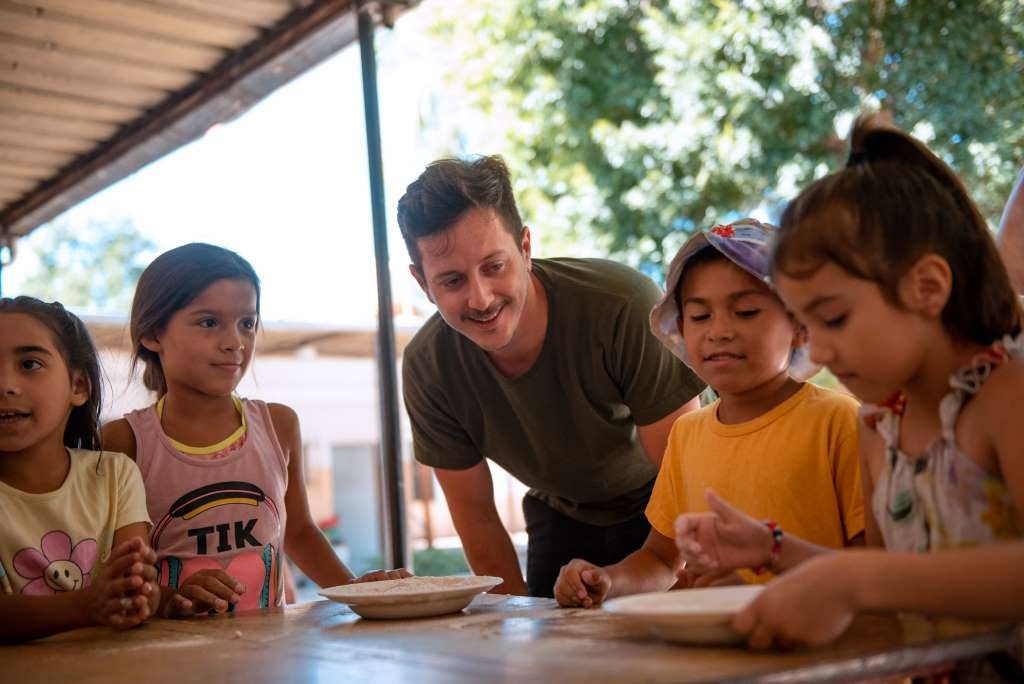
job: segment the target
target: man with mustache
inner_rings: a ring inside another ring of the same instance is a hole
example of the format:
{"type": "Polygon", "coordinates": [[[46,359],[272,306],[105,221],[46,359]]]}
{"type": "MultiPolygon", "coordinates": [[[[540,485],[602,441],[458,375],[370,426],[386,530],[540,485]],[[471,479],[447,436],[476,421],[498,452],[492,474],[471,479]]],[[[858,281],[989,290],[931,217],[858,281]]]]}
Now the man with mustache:
{"type": "Polygon", "coordinates": [[[651,280],[627,267],[601,259],[531,259],[531,231],[521,223],[505,164],[495,156],[470,160],[444,159],[430,164],[398,202],[398,222],[412,262],[409,270],[438,310],[406,348],[403,365],[403,387],[418,461],[434,468],[473,572],[503,577],[495,592],[550,596],[561,566],[574,557],[598,558],[613,564],[640,547],[650,531],[644,513],[672,423],[682,413],[696,408],[703,384],[653,337],[646,320],[661,292],[651,280]],[[525,583],[511,539],[498,516],[487,458],[532,488],[522,502],[529,537],[525,583]]]}

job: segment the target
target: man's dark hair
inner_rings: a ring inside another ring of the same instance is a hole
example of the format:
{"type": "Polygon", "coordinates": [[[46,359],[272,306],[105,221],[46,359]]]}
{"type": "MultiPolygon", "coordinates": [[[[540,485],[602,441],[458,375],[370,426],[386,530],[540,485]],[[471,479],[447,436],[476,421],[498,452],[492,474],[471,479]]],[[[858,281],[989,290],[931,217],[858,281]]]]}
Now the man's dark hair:
{"type": "Polygon", "coordinates": [[[411,260],[417,269],[422,272],[422,262],[416,240],[446,231],[468,211],[475,208],[491,208],[515,241],[517,248],[522,248],[523,224],[514,199],[508,169],[500,156],[482,156],[469,160],[446,158],[431,163],[417,179],[407,187],[406,192],[398,203],[398,223],[411,260]]]}

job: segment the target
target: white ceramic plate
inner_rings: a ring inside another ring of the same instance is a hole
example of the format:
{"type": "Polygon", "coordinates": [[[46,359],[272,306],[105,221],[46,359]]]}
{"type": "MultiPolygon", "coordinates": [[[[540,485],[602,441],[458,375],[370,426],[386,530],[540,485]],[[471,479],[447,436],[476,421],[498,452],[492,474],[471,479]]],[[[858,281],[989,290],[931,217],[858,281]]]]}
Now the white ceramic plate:
{"type": "Polygon", "coordinates": [[[707,645],[712,644],[738,644],[744,639],[731,628],[731,621],[763,588],[760,584],[696,589],[690,589],[634,595],[611,600],[602,606],[605,611],[625,617],[646,628],[654,635],[670,641],[707,645]]]}
{"type": "Polygon", "coordinates": [[[487,576],[450,576],[446,577],[413,577],[401,579],[343,585],[322,590],[319,594],[333,601],[349,605],[352,610],[364,618],[396,619],[435,616],[459,611],[465,608],[476,595],[502,583],[502,578],[487,576]]]}

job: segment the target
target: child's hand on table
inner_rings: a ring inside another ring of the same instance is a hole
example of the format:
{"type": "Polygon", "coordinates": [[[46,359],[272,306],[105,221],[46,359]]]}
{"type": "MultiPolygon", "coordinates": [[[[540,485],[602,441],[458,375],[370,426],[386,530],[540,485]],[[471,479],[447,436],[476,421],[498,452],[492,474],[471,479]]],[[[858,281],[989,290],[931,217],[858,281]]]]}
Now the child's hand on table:
{"type": "Polygon", "coordinates": [[[177,590],[177,596],[172,599],[167,611],[169,617],[183,617],[194,614],[201,614],[213,611],[219,613],[226,612],[232,604],[237,604],[246,590],[245,586],[222,569],[209,569],[199,571],[189,576],[177,590]],[[181,599],[190,602],[191,606],[185,606],[181,599]]]}
{"type": "Polygon", "coordinates": [[[561,568],[554,590],[554,596],[560,605],[564,607],[577,607],[590,608],[599,606],[612,588],[611,578],[605,570],[593,564],[581,559],[574,559],[561,568]]]}
{"type": "Polygon", "coordinates": [[[747,636],[749,647],[757,649],[766,649],[776,645],[783,647],[802,645],[813,646],[829,643],[842,635],[858,612],[854,597],[859,574],[853,567],[855,554],[831,554],[810,559],[775,579],[742,611],[734,618],[733,626],[736,631],[747,636]]]}

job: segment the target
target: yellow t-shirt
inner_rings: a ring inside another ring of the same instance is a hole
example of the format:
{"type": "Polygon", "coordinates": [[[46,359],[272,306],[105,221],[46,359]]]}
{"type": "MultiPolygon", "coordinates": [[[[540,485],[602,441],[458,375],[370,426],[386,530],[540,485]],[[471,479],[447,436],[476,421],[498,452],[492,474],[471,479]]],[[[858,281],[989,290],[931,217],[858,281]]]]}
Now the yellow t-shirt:
{"type": "Polygon", "coordinates": [[[124,454],[70,448],[70,468],[64,483],[55,491],[40,494],[28,493],[0,483],[0,592],[33,595],[47,595],[62,591],[72,591],[87,586],[98,563],[109,555],[115,530],[134,523],[149,521],[143,484],[137,465],[124,454]]]}
{"type": "Polygon", "coordinates": [[[708,511],[704,492],[709,488],[754,518],[776,520],[784,531],[819,545],[838,548],[865,528],[856,429],[858,402],[850,396],[807,384],[777,407],[751,421],[738,424],[722,424],[717,417],[718,402],[680,417],[672,427],[662,465],[645,513],[654,529],[663,535],[673,539],[675,518],[682,513],[708,511]]]}

